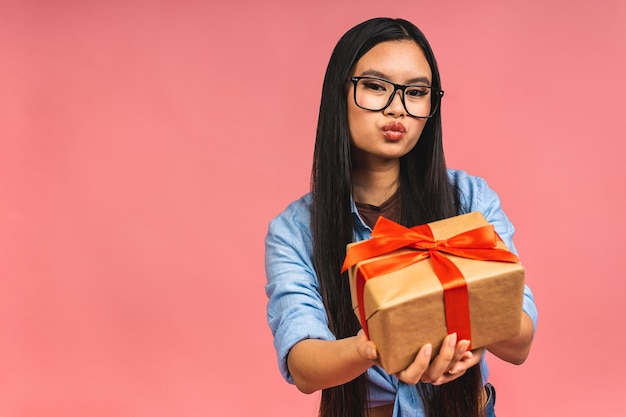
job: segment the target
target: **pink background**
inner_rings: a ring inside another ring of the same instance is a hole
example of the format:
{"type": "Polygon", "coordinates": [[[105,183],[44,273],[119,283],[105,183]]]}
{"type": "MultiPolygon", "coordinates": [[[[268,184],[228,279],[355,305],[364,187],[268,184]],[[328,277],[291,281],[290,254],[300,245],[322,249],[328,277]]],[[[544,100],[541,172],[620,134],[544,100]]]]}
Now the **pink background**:
{"type": "Polygon", "coordinates": [[[451,2],[316,1],[301,5],[292,1],[23,1],[1,1],[0,7],[0,416],[33,416],[315,416],[318,393],[307,397],[280,379],[265,315],[263,241],[268,221],[307,189],[323,73],[333,46],[343,32],[363,19],[379,15],[400,16],[416,22],[428,35],[440,63],[444,89],[444,135],[449,165],[486,177],[503,199],[505,209],[517,227],[516,241],[540,310],[540,323],[532,355],[521,368],[491,360],[492,378],[498,389],[499,416],[625,416],[624,307],[626,259],[623,252],[626,67],[626,3],[622,1],[489,1],[451,2]]]}

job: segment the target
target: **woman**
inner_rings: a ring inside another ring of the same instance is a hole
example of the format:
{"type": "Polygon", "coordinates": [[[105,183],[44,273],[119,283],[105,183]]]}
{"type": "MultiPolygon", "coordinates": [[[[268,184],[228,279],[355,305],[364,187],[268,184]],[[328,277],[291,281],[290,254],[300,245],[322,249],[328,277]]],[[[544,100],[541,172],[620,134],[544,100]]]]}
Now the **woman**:
{"type": "MultiPolygon", "coordinates": [[[[513,227],[501,210],[498,197],[482,179],[446,168],[442,147],[440,106],[443,93],[435,59],[425,36],[412,23],[399,19],[377,18],[358,24],[341,38],[332,54],[324,79],[312,173],[312,192],[294,202],[271,223],[266,240],[266,257],[268,317],[283,376],[306,394],[322,390],[320,417],[405,416],[472,416],[493,415],[494,393],[486,382],[487,372],[484,362],[484,348],[468,351],[469,341],[456,339],[456,334],[447,335],[439,354],[433,358],[430,344],[422,347],[412,364],[396,375],[389,375],[378,366],[376,346],[366,338],[352,309],[347,278],[340,274],[347,243],[370,238],[372,225],[380,214],[409,227],[473,211],[481,211],[512,251],[513,227]]],[[[508,362],[519,364],[525,360],[531,347],[537,313],[530,290],[526,286],[521,331],[517,337],[485,347],[494,355],[508,362]]]]}

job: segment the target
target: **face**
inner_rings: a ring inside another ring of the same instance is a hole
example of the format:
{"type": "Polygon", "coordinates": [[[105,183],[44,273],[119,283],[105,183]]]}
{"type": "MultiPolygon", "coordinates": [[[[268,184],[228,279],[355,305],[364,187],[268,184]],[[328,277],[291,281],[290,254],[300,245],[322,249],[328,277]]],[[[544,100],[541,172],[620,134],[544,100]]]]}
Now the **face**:
{"type": "MultiPolygon", "coordinates": [[[[347,97],[348,103],[348,119],[351,138],[353,161],[356,165],[397,160],[409,152],[416,144],[428,119],[413,117],[407,114],[401,100],[401,94],[398,90],[392,102],[385,110],[375,111],[366,110],[357,106],[354,101],[354,84],[351,82],[347,97]]],[[[369,76],[381,78],[403,85],[417,83],[431,85],[432,73],[427,60],[421,48],[414,41],[402,40],[382,42],[367,52],[354,66],[353,76],[369,76]]]]}

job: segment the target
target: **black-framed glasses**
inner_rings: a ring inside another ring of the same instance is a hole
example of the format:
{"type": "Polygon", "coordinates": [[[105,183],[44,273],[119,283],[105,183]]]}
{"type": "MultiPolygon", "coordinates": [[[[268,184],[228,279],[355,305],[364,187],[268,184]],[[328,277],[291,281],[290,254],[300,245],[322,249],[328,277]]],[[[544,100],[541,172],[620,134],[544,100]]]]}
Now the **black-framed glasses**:
{"type": "Polygon", "coordinates": [[[413,84],[405,85],[394,83],[388,80],[381,78],[366,76],[355,76],[350,79],[354,85],[354,100],[356,105],[363,109],[373,111],[380,111],[386,109],[392,102],[395,97],[397,91],[401,90],[401,101],[407,113],[411,116],[419,118],[430,118],[437,110],[444,91],[428,85],[418,84],[413,84]]]}

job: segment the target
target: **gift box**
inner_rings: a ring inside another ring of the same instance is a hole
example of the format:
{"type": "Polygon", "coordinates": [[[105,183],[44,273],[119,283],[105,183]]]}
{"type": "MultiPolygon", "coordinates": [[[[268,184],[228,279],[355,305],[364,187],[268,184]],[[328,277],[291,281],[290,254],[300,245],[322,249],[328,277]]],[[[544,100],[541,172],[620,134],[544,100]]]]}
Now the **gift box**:
{"type": "Polygon", "coordinates": [[[381,216],[373,229],[372,239],[348,245],[344,268],[349,274],[352,302],[355,312],[368,336],[377,346],[383,368],[391,374],[404,370],[414,359],[421,346],[430,342],[433,346],[433,357],[437,354],[446,335],[456,331],[458,340],[469,339],[473,349],[518,335],[520,331],[524,285],[524,270],[517,257],[508,250],[493,228],[478,211],[407,229],[381,216]]]}

